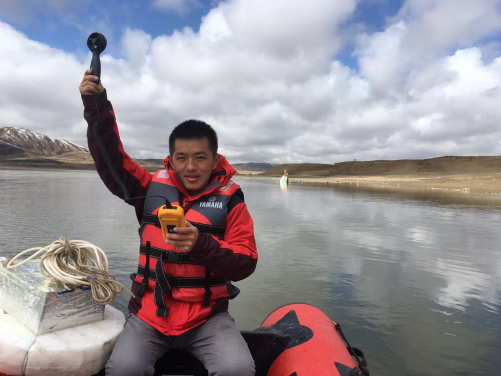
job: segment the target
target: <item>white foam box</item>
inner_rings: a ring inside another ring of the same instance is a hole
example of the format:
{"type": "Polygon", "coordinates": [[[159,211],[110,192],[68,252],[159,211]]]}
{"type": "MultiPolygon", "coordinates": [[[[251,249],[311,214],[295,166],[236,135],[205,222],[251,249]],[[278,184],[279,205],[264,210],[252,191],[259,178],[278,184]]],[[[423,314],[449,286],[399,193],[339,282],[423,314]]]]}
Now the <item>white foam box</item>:
{"type": "Polygon", "coordinates": [[[0,308],[36,335],[39,335],[75,326],[102,320],[104,316],[104,306],[97,303],[93,298],[90,290],[75,289],[74,291],[68,291],[62,284],[42,275],[40,271],[40,260],[32,260],[14,269],[6,269],[7,259],[0,256],[0,308]]]}
{"type": "Polygon", "coordinates": [[[73,327],[37,336],[27,329],[8,314],[0,314],[0,375],[23,376],[88,376],[96,374],[105,367],[117,339],[123,329],[125,322],[124,314],[111,306],[107,306],[105,312],[103,320],[73,327]]]}

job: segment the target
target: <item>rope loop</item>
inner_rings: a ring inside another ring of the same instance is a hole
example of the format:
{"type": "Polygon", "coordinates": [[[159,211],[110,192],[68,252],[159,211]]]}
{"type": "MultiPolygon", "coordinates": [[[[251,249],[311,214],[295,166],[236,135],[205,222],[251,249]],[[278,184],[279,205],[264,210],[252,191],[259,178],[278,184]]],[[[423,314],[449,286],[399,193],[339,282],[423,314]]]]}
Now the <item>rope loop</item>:
{"type": "Polygon", "coordinates": [[[114,276],[109,273],[109,264],[105,253],[98,247],[88,242],[80,240],[73,240],[69,241],[61,235],[60,239],[43,248],[39,247],[31,248],[20,253],[10,260],[5,268],[9,269],[13,269],[20,266],[42,254],[40,258],[40,268],[42,275],[52,278],[63,283],[66,289],[72,289],[84,286],[90,286],[94,300],[101,305],[109,304],[113,301],[118,293],[122,292],[123,288],[127,289],[134,298],[134,295],[131,290],[116,280],[114,276]],[[36,252],[32,255],[16,264],[13,262],[23,255],[31,252],[36,252]]]}

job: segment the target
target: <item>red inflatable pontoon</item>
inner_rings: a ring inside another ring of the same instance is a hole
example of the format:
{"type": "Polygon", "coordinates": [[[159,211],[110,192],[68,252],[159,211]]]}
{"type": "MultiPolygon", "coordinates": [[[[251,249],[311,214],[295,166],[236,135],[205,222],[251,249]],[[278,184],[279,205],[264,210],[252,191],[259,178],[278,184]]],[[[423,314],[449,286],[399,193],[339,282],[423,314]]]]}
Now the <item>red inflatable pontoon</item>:
{"type": "Polygon", "coordinates": [[[286,348],[274,361],[269,369],[267,376],[328,376],[342,376],[369,375],[364,365],[356,363],[350,352],[363,356],[359,350],[348,349],[339,326],[328,318],[325,313],[313,306],[305,304],[290,304],[279,308],[270,314],[264,321],[261,328],[270,328],[275,327],[279,331],[292,337],[286,348]]]}

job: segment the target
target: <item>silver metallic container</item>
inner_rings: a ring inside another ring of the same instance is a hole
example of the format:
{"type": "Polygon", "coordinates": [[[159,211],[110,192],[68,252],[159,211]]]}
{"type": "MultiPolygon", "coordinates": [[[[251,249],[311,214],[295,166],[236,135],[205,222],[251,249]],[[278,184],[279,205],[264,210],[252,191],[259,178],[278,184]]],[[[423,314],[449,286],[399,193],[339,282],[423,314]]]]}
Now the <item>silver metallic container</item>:
{"type": "Polygon", "coordinates": [[[104,318],[104,306],[95,302],[90,290],[75,289],[74,291],[66,291],[62,284],[42,275],[40,271],[40,260],[32,260],[17,268],[9,270],[5,268],[8,261],[5,257],[0,257],[0,307],[35,334],[39,335],[70,327],[101,320],[104,318]]]}

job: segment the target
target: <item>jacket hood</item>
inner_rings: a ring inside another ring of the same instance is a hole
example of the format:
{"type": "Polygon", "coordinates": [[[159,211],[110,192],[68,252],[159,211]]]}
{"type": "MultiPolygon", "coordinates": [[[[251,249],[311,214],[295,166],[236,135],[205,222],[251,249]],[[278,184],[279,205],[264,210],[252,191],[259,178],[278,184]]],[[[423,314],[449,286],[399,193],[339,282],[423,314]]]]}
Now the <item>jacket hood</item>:
{"type": "MultiPolygon", "coordinates": [[[[219,162],[215,169],[212,170],[212,174],[206,187],[199,193],[192,197],[199,197],[205,194],[209,193],[226,185],[234,175],[236,171],[229,163],[223,155],[219,154],[219,162]]],[[[163,161],[165,167],[169,175],[169,177],[174,183],[181,193],[186,197],[190,196],[186,189],[182,183],[178,178],[175,172],[172,168],[170,164],[170,155],[168,155],[163,161]]]]}

